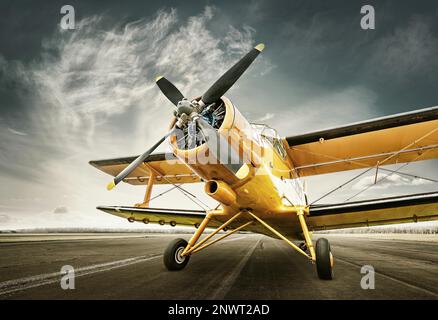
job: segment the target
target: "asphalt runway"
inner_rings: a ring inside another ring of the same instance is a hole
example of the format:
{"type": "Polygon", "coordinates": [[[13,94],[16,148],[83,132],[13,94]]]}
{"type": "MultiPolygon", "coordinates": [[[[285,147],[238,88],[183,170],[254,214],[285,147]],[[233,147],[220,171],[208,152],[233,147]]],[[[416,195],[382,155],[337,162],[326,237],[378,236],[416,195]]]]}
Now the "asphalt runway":
{"type": "Polygon", "coordinates": [[[430,242],[374,239],[329,235],[335,260],[335,280],[323,281],[317,278],[315,267],[281,241],[254,234],[236,234],[193,256],[185,269],[179,272],[168,272],[162,264],[162,255],[168,243],[176,237],[188,238],[190,235],[142,235],[112,238],[89,237],[82,239],[78,237],[39,237],[26,239],[9,237],[6,242],[0,238],[0,299],[242,299],[438,299],[438,242],[430,242]],[[60,270],[63,265],[73,265],[76,274],[74,290],[63,290],[60,285],[60,270]],[[375,290],[365,290],[360,287],[362,275],[360,271],[363,264],[375,267],[375,290]]]}

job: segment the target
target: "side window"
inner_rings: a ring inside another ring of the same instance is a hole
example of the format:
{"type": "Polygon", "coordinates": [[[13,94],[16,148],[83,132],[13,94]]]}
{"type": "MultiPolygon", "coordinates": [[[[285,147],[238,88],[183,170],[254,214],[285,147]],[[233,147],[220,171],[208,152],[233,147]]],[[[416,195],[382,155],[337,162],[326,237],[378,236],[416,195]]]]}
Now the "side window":
{"type": "Polygon", "coordinates": [[[271,136],[261,135],[261,137],[262,137],[272,145],[278,155],[283,159],[285,159],[287,154],[282,143],[281,142],[278,138],[275,138],[271,136]]]}
{"type": "Polygon", "coordinates": [[[283,145],[279,139],[275,138],[273,140],[273,145],[278,154],[284,159],[286,158],[286,150],[285,150],[283,145]]]}

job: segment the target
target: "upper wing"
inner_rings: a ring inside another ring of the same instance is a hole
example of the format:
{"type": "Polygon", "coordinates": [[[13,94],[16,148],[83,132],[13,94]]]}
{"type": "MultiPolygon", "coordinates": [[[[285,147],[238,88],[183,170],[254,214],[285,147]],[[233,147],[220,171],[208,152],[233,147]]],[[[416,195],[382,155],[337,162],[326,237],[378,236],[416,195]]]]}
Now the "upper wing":
{"type": "Polygon", "coordinates": [[[300,176],[307,176],[376,166],[381,165],[387,165],[402,162],[409,162],[437,158],[438,154],[438,107],[424,109],[375,119],[356,123],[336,128],[329,129],[286,138],[289,147],[287,151],[294,164],[295,168],[300,176]]]}
{"type": "Polygon", "coordinates": [[[315,231],[322,230],[380,225],[425,221],[438,220],[438,192],[429,193],[370,200],[338,204],[326,205],[311,205],[309,209],[309,214],[307,221],[310,229],[315,231]]]}
{"type": "MultiPolygon", "coordinates": [[[[138,167],[129,175],[123,181],[135,185],[147,184],[150,176],[151,170],[156,175],[155,184],[191,183],[201,181],[198,175],[194,174],[190,168],[180,161],[171,153],[158,153],[156,154],[152,154],[144,161],[142,165],[138,167]]],[[[115,176],[131,163],[137,156],[129,157],[103,160],[91,161],[89,163],[100,170],[110,175],[115,176]]]]}

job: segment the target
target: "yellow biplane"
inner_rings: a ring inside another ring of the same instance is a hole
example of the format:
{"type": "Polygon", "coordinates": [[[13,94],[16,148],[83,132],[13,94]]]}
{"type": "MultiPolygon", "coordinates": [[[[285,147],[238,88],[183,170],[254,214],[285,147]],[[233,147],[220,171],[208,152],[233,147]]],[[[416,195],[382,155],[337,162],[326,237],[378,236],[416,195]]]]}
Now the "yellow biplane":
{"type": "Polygon", "coordinates": [[[275,130],[265,125],[250,124],[224,94],[246,70],[264,48],[264,44],[259,44],[233,66],[200,97],[189,100],[169,81],[163,77],[156,78],[156,83],[166,97],[176,106],[169,130],[155,145],[140,156],[96,161],[90,161],[91,165],[115,177],[108,186],[109,190],[122,181],[134,185],[146,185],[144,201],[131,207],[119,206],[98,206],[102,211],[134,221],[164,225],[193,226],[197,228],[190,240],[178,239],[170,243],[164,254],[164,263],[168,270],[180,270],[184,268],[192,255],[240,230],[263,234],[282,239],[316,266],[318,276],[322,279],[332,279],[334,262],[328,239],[320,238],[313,245],[311,231],[433,220],[438,218],[438,192],[395,197],[330,205],[314,205],[308,203],[301,177],[358,169],[363,169],[356,178],[371,170],[383,170],[393,174],[402,174],[396,170],[387,170],[386,165],[438,158],[438,108],[436,107],[379,118],[325,130],[284,138],[279,137],[275,130]],[[183,183],[205,183],[205,192],[220,203],[214,210],[185,210],[149,208],[153,184],[171,184],[180,190],[183,183]],[[165,139],[169,139],[172,152],[151,154],[165,139]],[[216,228],[200,240],[205,228],[216,228]],[[298,239],[305,240],[300,245],[291,241],[298,239]],[[220,232],[219,238],[212,238],[220,232]]]}

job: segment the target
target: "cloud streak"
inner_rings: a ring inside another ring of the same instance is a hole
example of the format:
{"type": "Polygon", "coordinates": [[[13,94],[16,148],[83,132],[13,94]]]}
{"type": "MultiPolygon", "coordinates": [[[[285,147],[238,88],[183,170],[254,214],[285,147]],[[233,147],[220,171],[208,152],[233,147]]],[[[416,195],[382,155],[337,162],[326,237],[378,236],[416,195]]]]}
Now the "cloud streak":
{"type": "Polygon", "coordinates": [[[371,186],[374,190],[385,190],[391,188],[410,186],[414,186],[429,185],[433,183],[431,181],[418,178],[410,178],[395,174],[389,174],[378,174],[377,179],[378,183],[374,184],[375,179],[375,175],[367,176],[362,178],[353,185],[351,189],[358,190],[362,190],[371,186]]]}
{"type": "MultiPolygon", "coordinates": [[[[52,35],[46,32],[54,23],[48,22],[44,32],[30,36],[27,27],[22,27],[20,36],[39,40],[26,56],[13,40],[0,56],[0,94],[2,98],[2,114],[0,120],[0,166],[2,181],[0,185],[0,213],[10,217],[8,225],[67,225],[71,223],[83,226],[119,223],[126,225],[121,219],[95,212],[94,206],[101,204],[133,204],[143,197],[144,188],[120,185],[116,192],[109,193],[104,189],[109,177],[89,166],[87,160],[139,154],[165,133],[174,108],[154,85],[155,76],[165,75],[189,98],[199,95],[263,36],[267,49],[228,94],[249,120],[269,122],[283,137],[416,108],[436,99],[436,63],[432,53],[437,51],[436,23],[423,17],[403,20],[395,26],[382,18],[376,33],[366,33],[359,28],[357,6],[351,3],[348,10],[319,10],[317,5],[298,5],[284,1],[284,13],[279,14],[278,6],[266,1],[252,1],[250,5],[246,4],[186,10],[168,9],[155,12],[133,12],[131,6],[124,6],[121,14],[110,13],[116,7],[109,5],[108,15],[94,14],[98,10],[76,23],[77,30],[53,30],[52,35]],[[68,207],[68,214],[56,215],[57,221],[52,221],[54,208],[68,207]],[[121,16],[138,17],[149,16],[126,22],[121,16]],[[46,37],[40,49],[39,45],[41,37],[46,37]],[[278,68],[269,60],[274,58],[278,68]],[[385,24],[389,27],[380,29],[385,24]]],[[[193,208],[193,204],[176,191],[154,201],[154,206],[167,208],[169,196],[176,207],[193,208]]],[[[340,181],[339,177],[310,177],[316,181],[308,188],[317,195],[340,181]],[[324,185],[322,179],[331,180],[324,185]]],[[[436,172],[436,165],[425,168],[424,172],[436,172]]],[[[199,186],[188,186],[189,191],[198,193],[199,186]]],[[[200,198],[205,202],[212,200],[201,193],[200,198]]],[[[155,191],[160,192],[167,187],[157,186],[155,191]]],[[[47,18],[46,13],[40,13],[41,20],[47,18]]],[[[351,188],[341,193],[356,192],[351,188]]],[[[413,183],[406,182],[402,189],[413,183]]]]}
{"type": "MultiPolygon", "coordinates": [[[[121,24],[112,24],[110,18],[105,16],[91,16],[76,22],[77,30],[71,31],[58,30],[44,41],[41,56],[29,63],[11,62],[1,59],[0,66],[9,76],[26,88],[30,119],[26,133],[7,126],[8,138],[1,141],[2,172],[8,172],[10,190],[3,185],[1,203],[15,204],[26,216],[38,210],[40,218],[53,213],[53,208],[68,207],[72,221],[78,222],[78,218],[87,215],[74,213],[94,211],[96,204],[113,202],[115,197],[104,191],[103,175],[88,165],[89,159],[106,157],[125,156],[141,152],[166,130],[172,114],[172,106],[153,83],[156,76],[162,74],[170,78],[189,98],[200,94],[245,52],[255,44],[254,37],[255,30],[248,26],[229,26],[224,37],[215,36],[210,25],[215,18],[216,8],[208,6],[200,14],[181,20],[176,10],[161,10],[152,17],[121,24]],[[24,198],[19,202],[10,201],[12,198],[24,198]],[[21,182],[16,179],[19,175],[23,176],[21,182]],[[36,202],[35,197],[44,200],[36,202]]],[[[124,186],[118,189],[117,201],[132,204],[142,197],[143,190],[124,186]]],[[[256,75],[266,71],[270,67],[270,63],[255,65],[248,73],[256,75]]],[[[176,202],[185,202],[181,196],[175,193],[176,202]]],[[[95,223],[97,219],[89,218],[90,223],[95,223]]],[[[0,134],[5,137],[3,129],[0,134]]]]}
{"type": "Polygon", "coordinates": [[[27,134],[23,132],[16,130],[15,130],[11,128],[6,129],[11,133],[16,135],[23,136],[27,136],[27,134]]]}
{"type": "Polygon", "coordinates": [[[398,81],[406,82],[413,76],[426,76],[437,67],[436,56],[438,49],[438,39],[433,33],[431,23],[420,16],[414,15],[406,24],[406,26],[396,28],[394,31],[376,41],[372,55],[367,64],[367,68],[378,76],[389,76],[398,81]]]}

